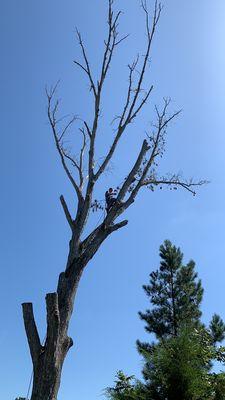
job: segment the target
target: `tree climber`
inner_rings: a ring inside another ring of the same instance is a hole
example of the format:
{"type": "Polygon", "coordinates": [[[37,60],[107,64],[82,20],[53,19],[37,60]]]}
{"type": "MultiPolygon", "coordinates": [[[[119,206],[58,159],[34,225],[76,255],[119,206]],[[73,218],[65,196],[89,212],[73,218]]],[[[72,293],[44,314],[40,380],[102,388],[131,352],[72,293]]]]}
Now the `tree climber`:
{"type": "Polygon", "coordinates": [[[118,200],[114,197],[117,195],[117,191],[115,190],[112,189],[114,188],[109,188],[105,193],[106,209],[107,213],[109,212],[112,207],[117,201],[118,200]]]}

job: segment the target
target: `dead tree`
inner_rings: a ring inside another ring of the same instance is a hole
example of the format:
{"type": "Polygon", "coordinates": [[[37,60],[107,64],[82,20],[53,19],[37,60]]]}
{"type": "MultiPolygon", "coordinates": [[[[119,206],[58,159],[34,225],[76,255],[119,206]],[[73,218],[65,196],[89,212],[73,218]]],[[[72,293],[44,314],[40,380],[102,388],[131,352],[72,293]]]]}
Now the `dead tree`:
{"type": "Polygon", "coordinates": [[[170,101],[165,98],[162,109],[156,108],[156,122],[151,131],[146,135],[132,168],[127,174],[119,190],[117,200],[108,213],[102,223],[90,233],[86,234],[85,227],[90,217],[90,210],[92,206],[94,188],[111,161],[122,137],[146,104],[153,90],[152,86],[143,91],[144,83],[154,35],[160,16],[162,8],[160,3],[156,0],[151,17],[144,0],[141,5],[145,16],[147,44],[143,59],[136,58],[128,67],[128,85],[123,108],[119,116],[116,120],[116,130],[110,147],[101,164],[96,166],[96,140],[98,131],[103,88],[116,49],[127,37],[120,37],[118,31],[118,23],[121,13],[113,12],[113,0],[108,0],[108,36],[104,42],[105,46],[100,71],[99,80],[95,81],[84,43],[81,34],[77,31],[78,42],[81,50],[82,61],[75,61],[76,65],[84,72],[89,82],[94,104],[94,113],[92,121],[82,120],[79,128],[82,139],[82,143],[77,157],[73,156],[65,145],[65,138],[76,117],[69,119],[66,123],[59,116],[59,102],[56,98],[57,85],[46,92],[48,104],[48,117],[57,150],[64,170],[74,190],[77,201],[73,217],[63,196],[59,197],[71,232],[68,257],[65,269],[59,276],[57,290],[46,295],[47,323],[46,341],[42,346],[33,312],[32,302],[22,304],[25,328],[33,365],[33,387],[31,400],[56,400],[60,382],[63,363],[68,351],[73,344],[72,339],[67,334],[76,294],[80,279],[85,268],[103,243],[112,233],[127,225],[127,219],[118,222],[118,217],[124,213],[133,203],[140,190],[145,186],[153,191],[155,187],[166,185],[173,188],[181,187],[194,194],[195,186],[203,185],[203,181],[184,180],[177,174],[158,176],[157,171],[157,165],[165,150],[165,136],[168,125],[180,112],[169,114],[168,109],[170,101]]]}

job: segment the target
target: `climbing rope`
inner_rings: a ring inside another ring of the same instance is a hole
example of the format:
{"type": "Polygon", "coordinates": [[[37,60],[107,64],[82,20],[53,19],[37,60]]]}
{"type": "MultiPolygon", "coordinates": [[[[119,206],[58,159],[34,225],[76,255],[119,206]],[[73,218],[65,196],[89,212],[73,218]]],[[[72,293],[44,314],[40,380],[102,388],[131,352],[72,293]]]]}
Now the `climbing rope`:
{"type": "MultiPolygon", "coordinates": [[[[29,400],[30,390],[31,392],[31,387],[33,379],[34,374],[34,370],[32,368],[32,371],[29,383],[28,388],[27,394],[25,400],[29,400]]],[[[41,346],[43,346],[46,340],[47,335],[46,334],[42,342],[41,346]]]]}
{"type": "Polygon", "coordinates": [[[96,226],[95,224],[94,230],[97,228],[100,222],[100,221],[105,219],[106,210],[104,209],[101,214],[98,220],[96,226]]]}
{"type": "Polygon", "coordinates": [[[31,383],[32,385],[34,371],[32,369],[32,372],[29,383],[27,394],[25,399],[28,400],[29,400],[29,396],[31,388],[31,383]]]}

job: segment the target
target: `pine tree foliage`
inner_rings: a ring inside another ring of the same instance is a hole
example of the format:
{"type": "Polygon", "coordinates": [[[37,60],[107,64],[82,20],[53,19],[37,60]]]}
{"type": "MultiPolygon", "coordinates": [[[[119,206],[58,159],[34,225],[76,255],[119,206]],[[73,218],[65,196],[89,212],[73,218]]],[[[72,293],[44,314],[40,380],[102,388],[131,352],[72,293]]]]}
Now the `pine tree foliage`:
{"type": "Polygon", "coordinates": [[[197,277],[195,270],[195,265],[194,261],[190,261],[187,265],[183,265],[183,255],[178,247],[173,246],[171,242],[167,240],[160,247],[160,257],[161,259],[160,268],[150,274],[150,280],[149,284],[143,286],[145,292],[149,298],[153,308],[143,313],[139,312],[140,318],[147,323],[145,328],[147,332],[155,334],[157,338],[163,338],[173,336],[177,336],[179,329],[185,324],[190,323],[197,325],[201,316],[200,306],[203,295],[203,289],[200,281],[197,277]]]}
{"type": "Polygon", "coordinates": [[[211,393],[212,391],[210,382],[208,378],[208,372],[212,355],[210,346],[211,338],[206,331],[201,332],[196,329],[189,328],[185,328],[175,337],[171,337],[164,342],[160,341],[151,353],[144,353],[145,368],[143,372],[149,399],[154,400],[196,400],[211,399],[211,393]]]}
{"type": "Polygon", "coordinates": [[[214,314],[210,323],[210,326],[209,326],[211,333],[212,339],[214,344],[218,342],[222,342],[224,340],[225,336],[225,325],[223,321],[219,315],[218,314],[214,314]]]}
{"type": "Polygon", "coordinates": [[[215,373],[211,374],[210,379],[211,377],[211,384],[213,388],[213,400],[225,400],[225,373],[223,372],[221,373],[215,373]]]}
{"type": "Polygon", "coordinates": [[[145,386],[140,382],[136,380],[135,379],[133,375],[132,376],[128,376],[123,373],[123,371],[119,370],[116,374],[116,378],[114,382],[116,384],[112,387],[110,387],[106,388],[105,393],[108,399],[113,400],[147,400],[147,396],[146,398],[147,392],[145,386]]]}

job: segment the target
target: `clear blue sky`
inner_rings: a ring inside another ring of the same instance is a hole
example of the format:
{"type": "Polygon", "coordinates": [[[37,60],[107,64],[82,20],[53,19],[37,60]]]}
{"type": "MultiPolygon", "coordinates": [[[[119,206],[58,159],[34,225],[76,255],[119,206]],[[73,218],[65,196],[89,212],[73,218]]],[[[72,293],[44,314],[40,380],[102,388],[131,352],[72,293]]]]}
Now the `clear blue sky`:
{"type": "MultiPolygon", "coordinates": [[[[104,178],[98,192],[102,198],[106,186],[118,184],[129,163],[135,156],[140,139],[153,119],[154,102],[159,104],[164,95],[173,99],[171,110],[183,108],[183,115],[169,128],[167,151],[160,170],[166,172],[183,171],[184,176],[209,179],[211,184],[201,189],[195,198],[185,191],[159,191],[154,194],[144,190],[128,213],[129,225],[111,237],[86,269],[80,285],[70,329],[75,344],[69,354],[65,364],[59,400],[81,399],[96,400],[102,398],[102,389],[112,383],[115,372],[119,369],[140,376],[141,360],[135,349],[135,340],[146,338],[142,321],[138,320],[137,311],[146,309],[147,303],[141,285],[147,282],[149,272],[158,266],[158,247],[167,238],[182,248],[186,260],[194,259],[205,290],[203,306],[204,321],[208,322],[215,310],[225,319],[224,298],[224,265],[225,135],[224,130],[225,94],[225,7],[224,0],[191,0],[187,1],[171,0],[166,2],[154,44],[151,68],[148,72],[148,82],[152,82],[155,88],[152,98],[139,120],[130,129],[119,150],[113,170],[104,178]]],[[[70,187],[63,173],[54,146],[46,116],[45,84],[61,79],[60,96],[63,100],[63,111],[90,117],[90,101],[84,76],[73,65],[73,59],[80,56],[75,40],[75,25],[81,29],[95,72],[102,49],[102,35],[105,31],[106,1],[52,1],[9,0],[1,3],[1,167],[1,289],[0,293],[1,311],[0,343],[1,353],[0,380],[0,398],[12,400],[18,395],[25,396],[31,372],[31,363],[23,327],[20,303],[32,300],[42,338],[45,331],[45,293],[55,290],[58,273],[64,269],[68,244],[69,232],[58,198],[62,192],[72,207],[74,201],[70,187]]],[[[138,0],[118,0],[115,5],[124,11],[121,21],[121,33],[131,33],[127,42],[122,44],[115,57],[106,88],[104,117],[109,121],[119,112],[126,76],[126,66],[138,52],[143,53],[145,38],[143,20],[138,0]]],[[[112,133],[107,122],[100,137],[100,153],[112,133]]],[[[100,216],[95,216],[94,225],[100,216]]]]}

